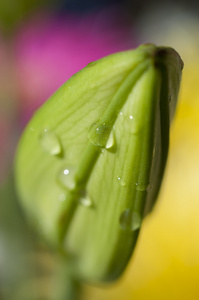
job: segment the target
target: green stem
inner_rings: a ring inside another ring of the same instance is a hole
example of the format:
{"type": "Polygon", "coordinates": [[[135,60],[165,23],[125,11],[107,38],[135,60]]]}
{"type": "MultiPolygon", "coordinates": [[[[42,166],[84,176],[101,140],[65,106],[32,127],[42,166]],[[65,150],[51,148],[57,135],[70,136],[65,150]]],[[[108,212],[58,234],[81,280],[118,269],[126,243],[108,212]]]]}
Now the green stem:
{"type": "Polygon", "coordinates": [[[55,273],[54,287],[52,296],[51,300],[79,300],[80,298],[81,290],[81,286],[79,282],[71,275],[70,269],[67,263],[67,261],[65,257],[59,257],[58,265],[57,269],[55,273]]]}

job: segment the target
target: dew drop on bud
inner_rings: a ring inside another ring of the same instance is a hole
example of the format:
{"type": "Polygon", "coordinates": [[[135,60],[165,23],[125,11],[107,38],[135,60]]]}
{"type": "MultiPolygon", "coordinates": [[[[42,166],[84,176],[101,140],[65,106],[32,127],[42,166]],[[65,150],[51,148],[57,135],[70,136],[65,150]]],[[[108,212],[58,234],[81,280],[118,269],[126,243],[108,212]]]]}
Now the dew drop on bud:
{"type": "Polygon", "coordinates": [[[136,190],[139,191],[147,191],[148,186],[149,188],[149,183],[148,185],[144,184],[137,183],[135,184],[136,186],[136,190]]]}
{"type": "MultiPolygon", "coordinates": [[[[96,123],[92,125],[89,131],[88,136],[89,139],[92,144],[99,147],[106,148],[107,143],[110,135],[111,129],[111,127],[105,123],[106,122],[101,123],[101,120],[96,123]]],[[[108,143],[111,144],[111,141],[108,143]]]]}
{"type": "Polygon", "coordinates": [[[122,230],[126,230],[133,231],[137,230],[141,227],[141,223],[142,221],[141,217],[137,212],[133,212],[129,209],[126,209],[121,215],[119,220],[120,226],[122,230]]]}
{"type": "Polygon", "coordinates": [[[51,155],[53,155],[55,156],[60,154],[62,150],[61,144],[58,138],[55,133],[47,129],[45,129],[40,133],[39,138],[39,142],[43,150],[47,152],[51,155]]]}
{"type": "Polygon", "coordinates": [[[66,189],[71,190],[75,189],[76,184],[75,179],[75,169],[72,167],[68,167],[61,169],[58,175],[58,181],[61,185],[63,187],[68,188],[66,189]]]}
{"type": "Polygon", "coordinates": [[[120,180],[120,184],[122,187],[126,187],[127,183],[123,180],[120,180]]]}
{"type": "Polygon", "coordinates": [[[80,197],[78,201],[80,205],[81,205],[85,207],[91,207],[92,205],[92,201],[90,197],[85,193],[85,194],[80,197]]]}

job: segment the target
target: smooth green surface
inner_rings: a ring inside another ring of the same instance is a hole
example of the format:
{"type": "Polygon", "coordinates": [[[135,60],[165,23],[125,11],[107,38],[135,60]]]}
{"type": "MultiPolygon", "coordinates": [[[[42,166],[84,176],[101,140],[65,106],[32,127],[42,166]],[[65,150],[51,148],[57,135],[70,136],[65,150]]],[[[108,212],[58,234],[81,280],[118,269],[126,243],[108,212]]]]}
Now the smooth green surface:
{"type": "Polygon", "coordinates": [[[115,54],[92,63],[69,79],[37,112],[28,125],[20,141],[16,157],[16,183],[23,207],[36,228],[55,247],[61,248],[70,258],[71,268],[75,275],[86,281],[97,281],[112,280],[120,275],[131,255],[136,242],[143,214],[150,210],[157,195],[163,175],[168,149],[170,115],[175,109],[180,81],[182,66],[182,61],[176,52],[170,48],[156,47],[150,44],[142,46],[135,50],[115,54]],[[93,205],[84,205],[89,202],[93,205]]]}

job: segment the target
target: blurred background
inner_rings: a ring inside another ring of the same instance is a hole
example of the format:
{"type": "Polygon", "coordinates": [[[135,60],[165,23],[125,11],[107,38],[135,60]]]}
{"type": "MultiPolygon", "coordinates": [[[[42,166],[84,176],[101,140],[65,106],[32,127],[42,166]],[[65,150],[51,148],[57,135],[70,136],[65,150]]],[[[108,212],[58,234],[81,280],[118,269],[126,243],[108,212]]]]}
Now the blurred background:
{"type": "Polygon", "coordinates": [[[145,219],[134,255],[120,280],[110,286],[93,287],[84,286],[80,296],[81,300],[109,300],[113,299],[158,300],[199,299],[199,131],[199,4],[192,0],[186,1],[173,1],[90,0],[0,0],[0,7],[0,300],[41,300],[62,299],[52,295],[59,293],[59,279],[60,273],[57,269],[57,259],[28,225],[16,196],[12,174],[15,149],[22,130],[36,109],[61,85],[72,75],[92,61],[112,53],[137,47],[141,43],[151,42],[156,44],[174,47],[180,54],[185,64],[177,113],[171,129],[170,153],[166,173],[158,201],[153,212],[145,219]]]}

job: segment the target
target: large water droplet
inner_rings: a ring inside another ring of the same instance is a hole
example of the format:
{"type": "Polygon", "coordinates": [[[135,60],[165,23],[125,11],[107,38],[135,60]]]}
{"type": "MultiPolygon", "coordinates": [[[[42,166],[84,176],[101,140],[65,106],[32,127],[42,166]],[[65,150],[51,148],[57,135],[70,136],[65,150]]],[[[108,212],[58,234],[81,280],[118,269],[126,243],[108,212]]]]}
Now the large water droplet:
{"type": "Polygon", "coordinates": [[[110,134],[106,144],[106,149],[109,149],[113,147],[115,143],[115,138],[113,130],[110,134]]]}
{"type": "Polygon", "coordinates": [[[52,155],[57,155],[61,153],[62,149],[60,141],[54,132],[51,131],[47,129],[45,129],[40,133],[39,137],[39,141],[42,148],[45,151],[52,155]]]}
{"type": "Polygon", "coordinates": [[[111,126],[107,125],[104,121],[102,124],[101,120],[100,120],[91,127],[88,134],[88,137],[92,144],[93,144],[100,147],[105,148],[111,131],[111,126]]]}
{"type": "Polygon", "coordinates": [[[126,230],[134,231],[140,228],[142,220],[140,215],[136,212],[132,212],[130,209],[126,209],[121,215],[119,221],[121,229],[126,230]]]}
{"type": "Polygon", "coordinates": [[[61,185],[69,190],[71,190],[75,189],[76,184],[75,179],[75,169],[72,167],[66,167],[68,168],[64,168],[59,172],[58,177],[58,181],[61,185]]]}

